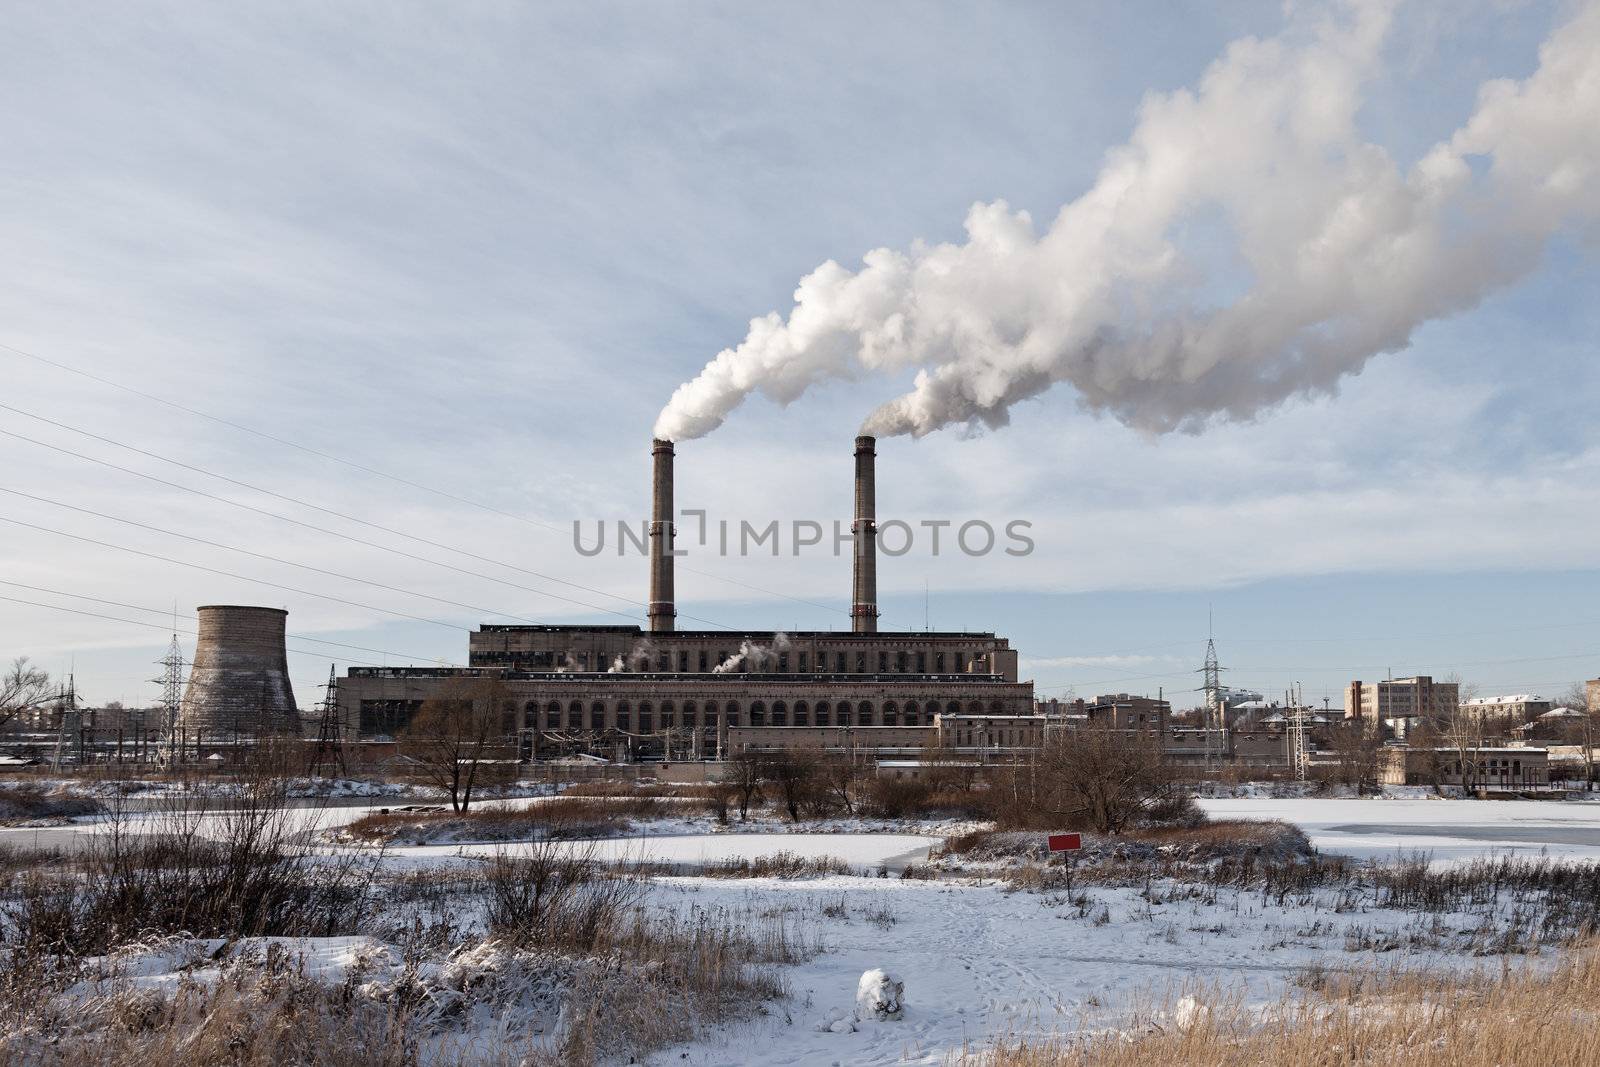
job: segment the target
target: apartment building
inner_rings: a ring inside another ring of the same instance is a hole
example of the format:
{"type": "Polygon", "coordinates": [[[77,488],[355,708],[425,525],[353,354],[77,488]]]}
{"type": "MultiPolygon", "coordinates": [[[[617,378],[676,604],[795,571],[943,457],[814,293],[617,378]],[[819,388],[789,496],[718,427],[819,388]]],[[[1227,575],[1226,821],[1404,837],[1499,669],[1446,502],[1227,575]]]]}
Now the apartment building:
{"type": "Polygon", "coordinates": [[[1430,676],[1415,676],[1407,678],[1389,679],[1374,682],[1352,681],[1345,689],[1344,713],[1346,719],[1360,719],[1370,723],[1387,723],[1391,720],[1411,720],[1427,716],[1443,718],[1453,715],[1459,706],[1459,685],[1454,682],[1437,682],[1430,676]]]}

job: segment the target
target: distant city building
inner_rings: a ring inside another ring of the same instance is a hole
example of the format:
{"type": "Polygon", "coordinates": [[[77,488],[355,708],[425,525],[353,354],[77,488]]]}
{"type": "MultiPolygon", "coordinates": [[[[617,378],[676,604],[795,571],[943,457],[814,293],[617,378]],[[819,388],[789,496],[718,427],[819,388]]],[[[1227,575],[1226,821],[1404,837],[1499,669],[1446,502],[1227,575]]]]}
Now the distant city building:
{"type": "Polygon", "coordinates": [[[1109,726],[1114,729],[1165,732],[1171,711],[1170,701],[1121,693],[1098,695],[1091,701],[1077,700],[1063,709],[1069,717],[1082,717],[1088,724],[1109,726]]]}
{"type": "Polygon", "coordinates": [[[1587,710],[1592,714],[1600,714],[1600,678],[1585,682],[1587,710]]]}
{"type": "Polygon", "coordinates": [[[1516,694],[1473,698],[1462,702],[1460,706],[1463,713],[1481,721],[1494,721],[1513,720],[1517,723],[1525,723],[1552,710],[1553,702],[1545,697],[1528,694],[1516,694]]]}
{"type": "Polygon", "coordinates": [[[1047,719],[1044,715],[938,714],[934,718],[939,748],[960,753],[1018,755],[1034,751],[1043,743],[1047,719]]]}
{"type": "Polygon", "coordinates": [[[1445,718],[1455,714],[1459,704],[1459,684],[1452,682],[1436,682],[1428,675],[1372,682],[1352,681],[1345,689],[1344,715],[1348,719],[1354,718],[1372,722],[1386,722],[1390,720],[1411,719],[1427,716],[1445,718]]]}

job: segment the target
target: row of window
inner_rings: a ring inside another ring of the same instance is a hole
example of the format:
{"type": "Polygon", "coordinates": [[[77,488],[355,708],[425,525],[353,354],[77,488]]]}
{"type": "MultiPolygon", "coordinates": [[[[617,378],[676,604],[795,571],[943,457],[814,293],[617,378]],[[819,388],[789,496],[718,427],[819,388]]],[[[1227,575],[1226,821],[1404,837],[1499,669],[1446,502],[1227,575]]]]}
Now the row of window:
{"type": "MultiPolygon", "coordinates": [[[[745,655],[725,669],[741,673],[859,673],[878,673],[929,673],[930,662],[934,674],[951,673],[985,672],[987,666],[986,654],[979,652],[894,652],[879,650],[875,654],[862,650],[852,653],[818,651],[813,659],[808,651],[769,651],[745,655]]],[[[627,665],[636,670],[687,673],[709,673],[719,666],[729,664],[736,654],[729,650],[716,650],[714,658],[711,650],[658,650],[653,657],[643,654],[627,665]]],[[[571,655],[549,651],[536,651],[525,660],[535,667],[566,668],[580,671],[605,670],[610,666],[597,652],[593,664],[589,653],[571,655]]]]}
{"type": "MultiPolygon", "coordinates": [[[[670,700],[660,704],[594,701],[587,705],[575,699],[564,706],[560,702],[528,703],[525,709],[528,719],[540,729],[574,729],[601,730],[613,727],[626,732],[650,733],[658,729],[711,728],[721,724],[729,726],[926,726],[941,709],[938,701],[909,701],[902,707],[897,701],[886,701],[879,707],[871,701],[829,703],[753,701],[743,714],[739,702],[684,702],[680,708],[670,700]]],[[[961,702],[947,700],[943,709],[946,714],[961,714],[961,702]]],[[[967,714],[983,714],[983,702],[974,700],[965,705],[967,714]]],[[[1004,714],[1002,702],[996,700],[989,703],[989,714],[1004,714]]]]}

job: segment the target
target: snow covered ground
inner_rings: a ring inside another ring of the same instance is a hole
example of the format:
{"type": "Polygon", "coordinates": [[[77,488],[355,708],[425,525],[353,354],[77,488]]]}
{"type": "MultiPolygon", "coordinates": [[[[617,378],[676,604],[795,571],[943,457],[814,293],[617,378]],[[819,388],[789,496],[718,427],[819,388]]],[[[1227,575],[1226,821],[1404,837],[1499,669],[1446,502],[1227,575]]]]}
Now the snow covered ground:
{"type": "MultiPolygon", "coordinates": [[[[659,1053],[652,1062],[721,1065],[943,1064],[964,1046],[978,1048],[995,1035],[1043,1034],[1116,1024],[1134,1004],[1158,1002],[1200,984],[1230,989],[1250,1005],[1277,1000],[1304,969],[1355,970],[1371,966],[1478,968],[1543,965],[1548,956],[1478,954],[1498,917],[1483,911],[1433,914],[1381,907],[1367,887],[1332,887],[1285,895],[1190,883],[1081,887],[1074,892],[1018,890],[992,877],[939,881],[872,877],[866,872],[922,861],[946,830],[934,825],[836,824],[874,832],[824,832],[770,822],[710,831],[700,819],[678,818],[640,826],[640,833],[599,842],[600,857],[692,865],[790,852],[806,857],[836,856],[861,869],[864,875],[777,879],[717,879],[687,875],[654,878],[649,889],[650,906],[683,914],[792,915],[810,926],[826,950],[785,972],[792,996],[766,1004],[754,1020],[716,1030],[698,1042],[659,1053]],[[854,999],[862,973],[881,966],[905,981],[903,1019],[857,1020],[854,999]]],[[[1201,801],[1215,819],[1278,819],[1301,826],[1319,850],[1381,861],[1421,850],[1442,864],[1507,851],[1581,861],[1600,859],[1600,804],[1431,799],[1243,799],[1201,801]]],[[[336,984],[347,970],[399,959],[399,949],[368,938],[311,939],[291,947],[306,956],[307,970],[336,984]]],[[[467,864],[502,847],[486,843],[392,847],[387,860],[397,868],[467,864]]],[[[138,984],[169,985],[177,962],[154,959],[137,969],[138,984]]],[[[322,825],[354,819],[372,808],[354,805],[325,812],[322,825]]],[[[86,834],[89,823],[60,831],[86,834]]]]}

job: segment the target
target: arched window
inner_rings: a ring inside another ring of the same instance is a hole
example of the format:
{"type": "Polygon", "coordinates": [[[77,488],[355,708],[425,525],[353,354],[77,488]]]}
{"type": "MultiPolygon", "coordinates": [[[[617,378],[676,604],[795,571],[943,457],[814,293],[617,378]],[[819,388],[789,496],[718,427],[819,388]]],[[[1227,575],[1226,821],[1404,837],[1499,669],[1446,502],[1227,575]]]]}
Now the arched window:
{"type": "Polygon", "coordinates": [[[780,727],[788,725],[788,713],[787,704],[783,701],[776,701],[772,707],[771,725],[780,727]]]}
{"type": "Polygon", "coordinates": [[[808,704],[803,701],[796,703],[794,709],[794,725],[798,727],[810,726],[810,717],[808,704]]]}
{"type": "Polygon", "coordinates": [[[978,700],[970,700],[968,706],[968,713],[974,715],[981,715],[983,712],[982,702],[978,700]]]}
{"type": "Polygon", "coordinates": [[[596,701],[591,704],[590,711],[590,720],[589,729],[596,731],[605,730],[605,706],[603,702],[596,701]]]}
{"type": "Polygon", "coordinates": [[[820,727],[825,727],[830,726],[830,705],[826,702],[820,702],[816,705],[815,712],[815,724],[820,727]]]}
{"type": "Polygon", "coordinates": [[[735,726],[739,725],[739,706],[737,702],[728,702],[724,707],[723,711],[725,724],[728,726],[735,726]]]}
{"type": "Polygon", "coordinates": [[[899,725],[899,714],[898,705],[895,701],[890,701],[885,703],[883,711],[883,725],[888,726],[895,726],[899,725]]]}
{"type": "Polygon", "coordinates": [[[921,725],[919,717],[919,707],[916,701],[908,701],[904,710],[903,724],[909,727],[915,727],[921,725]]]}
{"type": "Polygon", "coordinates": [[[554,730],[561,728],[561,709],[559,704],[553,701],[547,703],[545,707],[545,728],[554,730]]]}
{"type": "Polygon", "coordinates": [[[654,718],[652,705],[647,702],[642,702],[639,707],[638,720],[638,733],[647,734],[654,732],[654,718]]]}
{"type": "Polygon", "coordinates": [[[750,725],[754,727],[766,726],[766,706],[764,702],[760,701],[756,701],[752,703],[750,710],[750,725]]]}
{"type": "Polygon", "coordinates": [[[524,724],[525,728],[538,729],[543,728],[538,716],[539,707],[537,703],[530,701],[525,705],[524,712],[525,720],[524,724]]]}
{"type": "Polygon", "coordinates": [[[661,728],[665,730],[674,728],[677,724],[675,705],[670,701],[664,701],[661,706],[660,716],[661,728]]]}
{"type": "Polygon", "coordinates": [[[838,720],[838,726],[843,727],[850,727],[853,723],[853,719],[851,705],[846,701],[841,701],[837,708],[838,720]]]}
{"type": "Polygon", "coordinates": [[[946,704],[945,714],[953,716],[960,714],[960,707],[958,701],[951,700],[946,704]]]}
{"type": "Polygon", "coordinates": [[[582,716],[583,710],[581,701],[574,700],[569,703],[567,718],[567,726],[571,729],[582,729],[582,716]]]}
{"type": "Polygon", "coordinates": [[[616,710],[616,725],[619,730],[624,731],[631,731],[631,710],[628,702],[624,701],[618,703],[616,710]]]}
{"type": "Polygon", "coordinates": [[[991,700],[989,706],[989,712],[995,715],[999,715],[1003,713],[1003,706],[1000,700],[991,700]]]}
{"type": "Polygon", "coordinates": [[[695,702],[691,701],[686,701],[684,705],[682,722],[684,727],[689,728],[694,728],[697,724],[697,706],[695,702]]]}
{"type": "Polygon", "coordinates": [[[875,725],[874,713],[872,704],[867,701],[863,701],[858,704],[856,726],[868,726],[875,725]]]}

